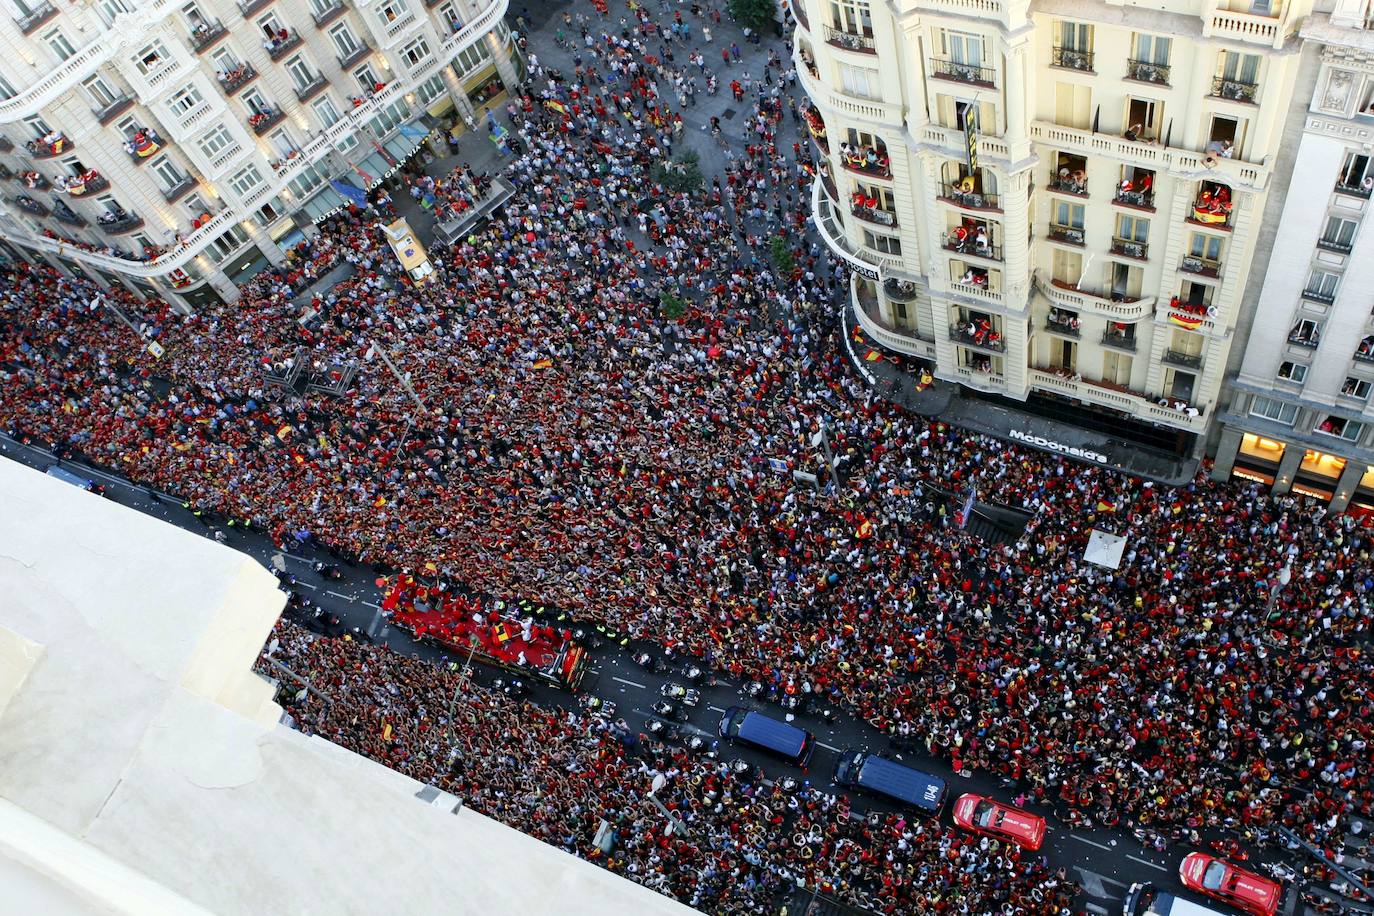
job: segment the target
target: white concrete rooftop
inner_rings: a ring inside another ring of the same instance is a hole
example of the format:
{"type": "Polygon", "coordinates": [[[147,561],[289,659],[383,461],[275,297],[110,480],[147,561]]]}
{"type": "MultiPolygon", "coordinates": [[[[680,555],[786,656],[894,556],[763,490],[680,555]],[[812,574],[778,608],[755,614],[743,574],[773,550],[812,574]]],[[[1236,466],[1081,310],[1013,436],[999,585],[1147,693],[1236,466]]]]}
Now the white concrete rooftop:
{"type": "Polygon", "coordinates": [[[247,556],[4,459],[0,459],[0,913],[261,914],[556,914],[560,916],[688,914],[693,910],[468,810],[443,794],[429,803],[416,797],[423,785],[340,748],[281,726],[269,686],[250,669],[285,600],[273,576],[247,556]]]}

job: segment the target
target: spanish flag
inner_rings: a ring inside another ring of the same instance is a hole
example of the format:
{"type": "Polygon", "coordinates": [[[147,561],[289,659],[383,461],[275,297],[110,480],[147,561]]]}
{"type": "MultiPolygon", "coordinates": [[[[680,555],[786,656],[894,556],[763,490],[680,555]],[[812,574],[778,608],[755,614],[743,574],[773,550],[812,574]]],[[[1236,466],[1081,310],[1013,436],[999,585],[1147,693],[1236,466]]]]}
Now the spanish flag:
{"type": "Polygon", "coordinates": [[[278,438],[284,441],[293,431],[293,427],[289,425],[284,425],[277,430],[276,434],[278,438]]]}
{"type": "Polygon", "coordinates": [[[374,501],[374,507],[378,508],[383,507],[386,503],[386,499],[382,496],[379,495],[374,501]]]}
{"type": "Polygon", "coordinates": [[[569,113],[567,107],[562,103],[556,100],[547,100],[545,103],[546,107],[556,112],[565,117],[567,117],[569,113]]]}
{"type": "Polygon", "coordinates": [[[1103,499],[1099,499],[1096,504],[1096,508],[1098,511],[1115,513],[1116,509],[1116,505],[1112,502],[1103,499]]]}
{"type": "Polygon", "coordinates": [[[1180,327],[1190,330],[1196,330],[1203,324],[1205,319],[1200,316],[1182,314],[1171,311],[1169,315],[1170,322],[1180,327]]]}
{"type": "Polygon", "coordinates": [[[874,349],[869,349],[864,356],[864,360],[867,362],[874,362],[882,360],[882,354],[878,351],[874,349]]]}
{"type": "Polygon", "coordinates": [[[504,622],[498,622],[493,628],[493,632],[498,642],[503,643],[511,639],[512,635],[508,630],[504,622]]]}
{"type": "Polygon", "coordinates": [[[434,573],[438,573],[437,565],[432,562],[427,562],[424,567],[427,572],[434,573]]]}
{"type": "Polygon", "coordinates": [[[532,365],[532,369],[539,370],[550,368],[553,366],[553,360],[548,358],[537,361],[532,365]]]}
{"type": "Polygon", "coordinates": [[[874,528],[873,523],[869,520],[865,519],[857,528],[855,532],[855,537],[860,540],[866,540],[872,538],[874,533],[874,528]]]}

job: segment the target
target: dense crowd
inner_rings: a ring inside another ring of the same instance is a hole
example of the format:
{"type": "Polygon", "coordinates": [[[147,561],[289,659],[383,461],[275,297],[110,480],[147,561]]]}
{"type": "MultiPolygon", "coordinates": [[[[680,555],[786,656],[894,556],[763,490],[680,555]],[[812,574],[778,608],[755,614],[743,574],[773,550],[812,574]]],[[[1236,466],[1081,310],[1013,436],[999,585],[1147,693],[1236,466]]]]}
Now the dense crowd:
{"type": "Polygon", "coordinates": [[[1040,857],[999,841],[973,836],[935,822],[896,814],[860,816],[844,797],[805,785],[794,787],[646,738],[628,743],[620,736],[623,723],[540,708],[463,681],[462,673],[355,642],[315,637],[291,623],[281,623],[265,653],[311,683],[313,692],[295,691],[291,711],[299,727],[387,763],[392,768],[461,797],[467,806],[702,910],[715,913],[774,913],[774,900],[800,883],[878,912],[1035,916],[1068,913],[1075,886],[1040,857]],[[598,840],[602,819],[615,831],[608,850],[598,840]],[[648,800],[651,792],[669,813],[665,815],[648,800]]]}
{"type": "MultiPolygon", "coordinates": [[[[964,767],[1004,773],[1041,801],[1064,804],[1099,822],[1209,826],[1286,823],[1320,843],[1338,842],[1353,812],[1374,808],[1371,774],[1370,533],[1353,519],[1251,487],[1197,482],[1173,489],[975,436],[901,411],[874,397],[847,364],[835,303],[848,296],[848,278],[797,231],[812,169],[804,145],[783,143],[789,109],[776,80],[755,80],[725,175],[697,191],[670,192],[647,177],[677,149],[671,97],[688,61],[680,31],[657,28],[654,48],[629,21],[613,33],[583,29],[579,66],[512,104],[511,122],[525,149],[505,170],[517,196],[458,244],[430,251],[440,282],[416,289],[405,283],[366,210],[341,213],[283,267],[245,288],[242,301],[187,317],[110,292],[157,335],[163,358],[103,311],[96,288],[31,264],[5,268],[0,297],[0,419],[13,433],[63,445],[214,512],[266,529],[280,542],[311,539],[352,561],[417,570],[432,562],[444,579],[482,593],[555,605],[580,618],[705,659],[738,677],[801,690],[861,715],[878,729],[964,767]],[[978,500],[1022,508],[1034,516],[1019,544],[991,545],[961,530],[939,494],[977,487],[978,500]],[[318,368],[356,360],[361,370],[343,396],[275,390],[263,378],[301,358],[318,368]],[[846,470],[841,492],[798,486],[790,470],[819,470],[812,437],[824,423],[846,470]],[[1094,524],[1126,534],[1129,544],[1119,572],[1081,560],[1094,524]],[[339,260],[352,265],[349,279],[300,300],[300,291],[339,260]],[[782,234],[792,266],[769,270],[766,238],[782,234]],[[1293,572],[1270,611],[1271,585],[1285,565],[1293,572]],[[402,385],[377,355],[380,347],[409,375],[402,385]]],[[[582,742],[584,724],[558,725],[522,709],[528,729],[572,729],[546,748],[582,742]]],[[[349,744],[393,762],[389,749],[362,738],[349,744]]]]}

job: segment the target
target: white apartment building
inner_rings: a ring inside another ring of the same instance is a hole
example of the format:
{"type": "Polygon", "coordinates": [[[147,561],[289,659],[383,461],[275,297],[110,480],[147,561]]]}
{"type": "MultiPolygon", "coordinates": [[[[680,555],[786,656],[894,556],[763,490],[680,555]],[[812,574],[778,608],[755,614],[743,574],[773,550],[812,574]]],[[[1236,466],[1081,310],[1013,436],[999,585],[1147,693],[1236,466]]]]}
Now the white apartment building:
{"type": "Polygon", "coordinates": [[[447,111],[469,119],[519,81],[520,60],[502,19],[509,0],[103,0],[80,4],[62,0],[0,0],[0,112],[0,236],[20,255],[187,306],[237,297],[235,282],[274,262],[321,218],[345,202],[328,182],[336,177],[358,186],[376,184],[414,151],[447,111]]]}
{"type": "Polygon", "coordinates": [[[1302,28],[1312,75],[1299,88],[1304,106],[1292,126],[1296,148],[1286,197],[1270,207],[1271,251],[1250,285],[1256,308],[1247,344],[1229,383],[1213,474],[1218,480],[1233,477],[1262,481],[1278,492],[1296,492],[1330,501],[1334,509],[1374,510],[1374,323],[1369,289],[1374,289],[1374,235],[1367,224],[1374,181],[1374,34],[1368,0],[1338,0],[1332,13],[1312,13],[1302,28]]]}
{"type": "Polygon", "coordinates": [[[936,377],[961,384],[960,397],[991,401],[1066,431],[1086,431],[1125,445],[1109,462],[1135,471],[1129,453],[1173,456],[1189,468],[1216,407],[1300,54],[1298,30],[1310,7],[1308,0],[1167,0],[1149,5],[1105,0],[896,0],[793,0],[795,67],[815,107],[808,117],[823,165],[814,189],[814,219],[830,248],[853,268],[851,318],[873,342],[930,362],[936,377]]]}

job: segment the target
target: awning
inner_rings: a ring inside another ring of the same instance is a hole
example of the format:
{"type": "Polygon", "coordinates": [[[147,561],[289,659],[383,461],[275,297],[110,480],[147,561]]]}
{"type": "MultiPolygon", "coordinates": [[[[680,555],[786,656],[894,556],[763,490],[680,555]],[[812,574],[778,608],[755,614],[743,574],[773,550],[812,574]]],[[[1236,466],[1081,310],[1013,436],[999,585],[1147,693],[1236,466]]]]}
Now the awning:
{"type": "Polygon", "coordinates": [[[395,167],[382,152],[373,152],[353,169],[353,175],[360,179],[364,178],[359,172],[366,173],[367,179],[366,189],[371,190],[393,171],[395,167]]]}
{"type": "Polygon", "coordinates": [[[344,207],[347,203],[342,196],[330,186],[326,185],[322,190],[307,201],[301,209],[311,220],[313,224],[318,224],[326,218],[344,207]]]}

